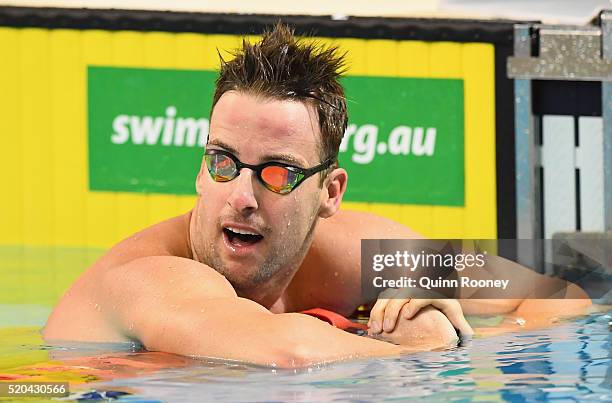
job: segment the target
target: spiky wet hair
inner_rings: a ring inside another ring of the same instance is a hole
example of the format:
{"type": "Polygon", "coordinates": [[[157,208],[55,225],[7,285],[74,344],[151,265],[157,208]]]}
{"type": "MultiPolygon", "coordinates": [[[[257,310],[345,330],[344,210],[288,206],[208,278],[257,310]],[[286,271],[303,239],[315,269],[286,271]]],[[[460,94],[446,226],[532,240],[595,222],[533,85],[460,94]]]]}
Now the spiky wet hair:
{"type": "Polygon", "coordinates": [[[311,102],[317,112],[321,136],[320,156],[322,161],[332,158],[337,158],[340,143],[347,126],[348,118],[344,91],[338,80],[345,70],[344,54],[340,52],[337,46],[324,46],[319,43],[296,38],[292,29],[279,21],[272,29],[264,32],[260,41],[252,44],[245,39],[242,43],[242,47],[234,51],[232,60],[226,61],[220,54],[221,62],[220,74],[216,82],[216,87],[213,99],[213,108],[224,93],[231,90],[239,91],[280,100],[289,99],[311,102]]]}

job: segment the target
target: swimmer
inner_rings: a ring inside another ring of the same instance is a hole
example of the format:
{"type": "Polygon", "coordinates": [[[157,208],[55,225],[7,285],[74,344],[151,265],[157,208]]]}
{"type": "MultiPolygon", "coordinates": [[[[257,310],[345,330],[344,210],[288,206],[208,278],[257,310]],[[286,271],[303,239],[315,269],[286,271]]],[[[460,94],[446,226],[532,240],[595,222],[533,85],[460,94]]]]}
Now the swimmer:
{"type": "Polygon", "coordinates": [[[388,219],[367,214],[338,210],[347,186],[348,174],[337,162],[339,146],[348,121],[344,92],[338,80],[345,63],[336,48],[320,48],[314,43],[297,41],[290,29],[279,23],[254,46],[245,42],[232,61],[222,61],[214,95],[209,136],[195,184],[198,200],[190,212],[146,228],[115,245],[74,283],[54,309],[43,331],[45,339],[103,342],[139,341],[147,350],[242,361],[271,366],[298,367],[356,357],[393,356],[407,350],[434,348],[457,339],[456,329],[467,335],[472,331],[457,300],[379,301],[372,317],[379,323],[391,318],[394,323],[376,332],[379,339],[355,336],[299,311],[321,307],[347,316],[366,301],[362,300],[360,281],[360,240],[366,238],[417,238],[413,231],[388,219]],[[410,308],[411,319],[399,320],[397,314],[405,304],[410,308]]]}

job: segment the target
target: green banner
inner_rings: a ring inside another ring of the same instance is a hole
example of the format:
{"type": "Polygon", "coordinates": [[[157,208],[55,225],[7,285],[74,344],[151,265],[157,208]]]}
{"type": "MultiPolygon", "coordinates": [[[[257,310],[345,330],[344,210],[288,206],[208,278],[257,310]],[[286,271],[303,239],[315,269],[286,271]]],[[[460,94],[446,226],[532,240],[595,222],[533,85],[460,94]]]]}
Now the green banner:
{"type": "Polygon", "coordinates": [[[216,73],[212,71],[143,69],[103,67],[88,67],[89,182],[90,190],[166,193],[171,194],[195,194],[195,179],[200,166],[209,126],[209,117],[216,73]]]}
{"type": "Polygon", "coordinates": [[[350,121],[341,146],[340,163],[349,171],[349,180],[345,200],[371,202],[460,206],[464,206],[464,112],[463,81],[454,79],[427,79],[361,76],[350,76],[344,78],[350,121]]]}
{"type": "MultiPolygon", "coordinates": [[[[463,80],[347,76],[343,80],[347,95],[350,123],[341,146],[339,163],[349,171],[349,183],[345,201],[462,206],[464,202],[464,131],[463,80]]],[[[88,67],[89,186],[91,190],[165,193],[170,194],[195,194],[194,185],[209,127],[208,117],[217,73],[212,71],[146,69],[105,67],[88,67]]]]}

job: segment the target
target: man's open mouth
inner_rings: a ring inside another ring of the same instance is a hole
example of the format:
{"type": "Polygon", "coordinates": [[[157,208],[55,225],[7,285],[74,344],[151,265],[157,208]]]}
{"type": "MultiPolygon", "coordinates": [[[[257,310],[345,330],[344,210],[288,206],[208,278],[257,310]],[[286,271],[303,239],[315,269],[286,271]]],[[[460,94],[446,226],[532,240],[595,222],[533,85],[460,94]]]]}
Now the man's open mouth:
{"type": "Polygon", "coordinates": [[[250,231],[239,229],[232,227],[224,227],[223,231],[229,243],[233,246],[238,247],[242,247],[252,245],[262,240],[263,236],[259,234],[250,231]]]}

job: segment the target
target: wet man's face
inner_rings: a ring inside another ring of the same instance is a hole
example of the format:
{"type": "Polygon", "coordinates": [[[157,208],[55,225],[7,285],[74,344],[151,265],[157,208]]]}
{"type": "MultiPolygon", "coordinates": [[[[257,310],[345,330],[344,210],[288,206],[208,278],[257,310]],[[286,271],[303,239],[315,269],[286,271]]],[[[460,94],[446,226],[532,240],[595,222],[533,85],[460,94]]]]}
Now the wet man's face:
{"type": "MultiPolygon", "coordinates": [[[[203,164],[197,179],[198,205],[194,212],[196,225],[192,235],[192,243],[198,258],[225,276],[241,295],[258,286],[282,282],[282,277],[291,276],[302,260],[308,247],[317,217],[331,215],[328,188],[320,186],[319,173],[307,179],[291,193],[283,195],[272,192],[263,185],[251,169],[243,168],[238,177],[228,182],[214,182],[203,164]]],[[[311,168],[321,163],[319,153],[320,133],[316,112],[312,106],[301,102],[286,100],[281,101],[230,91],[220,98],[212,113],[208,149],[229,151],[243,163],[256,165],[271,161],[276,161],[304,168],[311,168]]]]}

